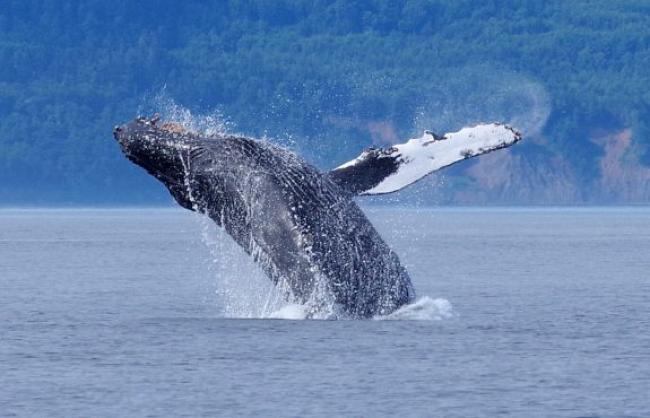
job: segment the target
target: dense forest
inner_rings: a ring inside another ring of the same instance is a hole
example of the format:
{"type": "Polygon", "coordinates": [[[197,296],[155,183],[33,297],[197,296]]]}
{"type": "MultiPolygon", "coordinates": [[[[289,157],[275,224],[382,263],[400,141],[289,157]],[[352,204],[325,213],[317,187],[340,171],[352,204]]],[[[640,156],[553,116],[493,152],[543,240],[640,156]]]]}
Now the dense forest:
{"type": "Polygon", "coordinates": [[[512,123],[524,132],[526,140],[511,150],[464,162],[387,200],[431,204],[581,204],[648,203],[650,199],[650,3],[645,0],[507,1],[395,0],[314,0],[144,1],[116,0],[58,1],[0,0],[0,205],[56,205],[167,204],[172,200],[161,186],[123,158],[111,135],[112,127],[142,113],[184,108],[196,115],[217,115],[229,130],[285,143],[325,170],[355,156],[365,147],[401,141],[426,129],[444,132],[472,123],[497,120],[512,123]]]}

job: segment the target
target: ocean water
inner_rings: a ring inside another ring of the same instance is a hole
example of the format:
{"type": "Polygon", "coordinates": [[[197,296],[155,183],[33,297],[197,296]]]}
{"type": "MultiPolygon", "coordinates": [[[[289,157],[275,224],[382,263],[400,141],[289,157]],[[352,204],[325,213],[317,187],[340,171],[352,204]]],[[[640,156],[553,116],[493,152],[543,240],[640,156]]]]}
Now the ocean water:
{"type": "Polygon", "coordinates": [[[265,279],[224,235],[193,213],[175,210],[0,210],[0,416],[76,417],[133,416],[231,416],[650,417],[650,209],[438,209],[434,210],[374,209],[366,212],[409,270],[420,299],[407,313],[391,320],[345,321],[301,320],[291,307],[283,306],[265,279]]]}

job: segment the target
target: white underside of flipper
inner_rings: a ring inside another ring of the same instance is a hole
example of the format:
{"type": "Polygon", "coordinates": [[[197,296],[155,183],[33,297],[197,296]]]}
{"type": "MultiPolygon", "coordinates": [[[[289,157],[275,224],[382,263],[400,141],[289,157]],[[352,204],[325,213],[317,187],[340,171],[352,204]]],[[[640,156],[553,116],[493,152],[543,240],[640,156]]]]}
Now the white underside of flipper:
{"type": "MultiPolygon", "coordinates": [[[[411,139],[406,143],[394,146],[387,150],[386,157],[396,158],[397,170],[387,176],[373,187],[360,193],[364,195],[382,194],[397,191],[431,173],[459,161],[513,145],[521,139],[520,133],[506,125],[494,123],[478,125],[473,127],[466,127],[456,132],[446,134],[440,137],[426,130],[422,137],[411,139]]],[[[340,168],[353,166],[363,158],[363,154],[358,158],[342,165],[340,168]]]]}

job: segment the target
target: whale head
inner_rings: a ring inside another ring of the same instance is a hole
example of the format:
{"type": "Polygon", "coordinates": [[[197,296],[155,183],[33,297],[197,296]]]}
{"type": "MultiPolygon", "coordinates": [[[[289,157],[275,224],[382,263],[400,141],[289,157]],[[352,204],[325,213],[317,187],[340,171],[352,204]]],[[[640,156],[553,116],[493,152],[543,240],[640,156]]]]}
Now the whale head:
{"type": "Polygon", "coordinates": [[[159,123],[159,118],[155,116],[150,119],[139,117],[132,121],[114,128],[113,133],[123,152],[128,159],[145,169],[149,173],[165,184],[172,194],[181,205],[186,207],[190,205],[190,199],[186,192],[186,164],[187,156],[196,141],[196,135],[186,131],[180,124],[172,123],[159,123]]]}

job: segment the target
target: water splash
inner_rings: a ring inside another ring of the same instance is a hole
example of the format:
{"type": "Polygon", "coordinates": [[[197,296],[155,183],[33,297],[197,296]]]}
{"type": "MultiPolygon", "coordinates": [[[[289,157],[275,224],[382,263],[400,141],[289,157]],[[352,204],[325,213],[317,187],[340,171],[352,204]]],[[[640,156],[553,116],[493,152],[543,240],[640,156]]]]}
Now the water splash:
{"type": "Polygon", "coordinates": [[[210,269],[215,279],[215,291],[216,303],[224,317],[235,318],[314,319],[328,319],[343,318],[324,277],[318,279],[311,296],[305,304],[296,304],[286,280],[279,280],[275,286],[259,265],[220,228],[207,216],[197,215],[202,231],[202,239],[211,254],[210,269]]]}
{"type": "Polygon", "coordinates": [[[413,303],[404,306],[389,315],[375,317],[374,319],[379,320],[441,320],[453,317],[455,315],[451,304],[448,300],[440,298],[433,299],[427,296],[424,296],[413,303]]]}
{"type": "Polygon", "coordinates": [[[296,304],[287,304],[287,305],[272,313],[267,318],[273,319],[296,320],[303,320],[308,317],[308,313],[304,305],[296,304]]]}
{"type": "MultiPolygon", "coordinates": [[[[277,317],[276,313],[295,305],[289,284],[286,279],[280,278],[274,286],[259,265],[270,265],[270,259],[251,237],[250,245],[251,257],[231,239],[223,229],[217,227],[209,217],[201,214],[193,193],[191,177],[191,161],[187,155],[181,154],[180,158],[184,171],[184,188],[201,225],[202,238],[211,255],[211,269],[216,279],[216,292],[217,303],[224,316],[236,318],[260,318],[277,317]]],[[[228,134],[228,125],[220,113],[216,112],[206,115],[194,114],[188,109],[167,98],[163,93],[154,98],[155,107],[163,120],[169,120],[179,123],[185,128],[205,135],[228,134]]],[[[300,309],[302,317],[328,319],[339,315],[328,281],[315,271],[316,282],[312,293],[308,300],[300,309]]]]}
{"type": "Polygon", "coordinates": [[[211,257],[209,266],[214,278],[216,303],[224,317],[235,318],[265,318],[269,317],[289,303],[285,299],[286,289],[282,289],[282,285],[275,287],[262,270],[227,234],[222,228],[217,227],[211,219],[203,215],[196,215],[201,225],[203,242],[209,250],[211,257]]]}
{"type": "Polygon", "coordinates": [[[216,109],[206,113],[199,114],[191,112],[189,109],[177,103],[167,95],[165,90],[163,89],[150,99],[147,107],[160,114],[162,120],[175,122],[180,124],[186,129],[208,136],[220,134],[233,133],[234,128],[234,124],[225,117],[223,113],[216,109]]]}
{"type": "MultiPolygon", "coordinates": [[[[297,304],[291,293],[290,287],[286,280],[281,279],[274,285],[259,265],[269,260],[268,255],[251,239],[251,257],[228,236],[224,229],[218,227],[208,216],[201,214],[195,200],[192,188],[190,160],[186,155],[181,155],[185,175],[184,182],[188,196],[201,226],[202,238],[211,255],[210,269],[215,278],[215,289],[216,302],[223,316],[233,318],[314,319],[348,319],[341,308],[337,305],[328,280],[314,270],[315,283],[313,292],[305,304],[297,304]]],[[[203,115],[197,115],[162,94],[155,97],[155,105],[163,120],[175,121],[185,128],[205,135],[228,134],[229,125],[219,112],[203,115]]],[[[414,303],[401,308],[392,314],[374,319],[407,320],[439,320],[452,315],[451,305],[447,300],[424,297],[414,303]]]]}
{"type": "MultiPolygon", "coordinates": [[[[217,108],[212,109],[204,113],[193,112],[185,106],[179,104],[167,94],[164,88],[153,95],[145,99],[145,104],[139,109],[139,113],[144,114],[148,114],[159,113],[163,121],[177,122],[186,129],[200,134],[205,136],[218,135],[227,135],[225,134],[247,136],[239,131],[237,125],[225,115],[222,111],[217,108]]],[[[274,136],[269,136],[267,132],[263,130],[261,134],[256,136],[260,141],[267,141],[285,148],[294,150],[298,148],[298,143],[292,134],[288,131],[283,134],[274,136]]]]}
{"type": "MultiPolygon", "coordinates": [[[[448,300],[440,298],[434,299],[426,296],[419,299],[413,303],[402,307],[389,315],[377,316],[372,319],[376,320],[409,321],[438,321],[454,317],[456,315],[451,304],[448,300]]],[[[289,320],[320,319],[337,319],[342,320],[349,319],[342,315],[331,317],[316,317],[310,316],[309,308],[304,305],[296,304],[286,304],[286,305],[266,316],[267,318],[289,320]]]]}
{"type": "MultiPolygon", "coordinates": [[[[209,268],[215,279],[215,302],[223,316],[234,318],[261,318],[268,317],[286,303],[287,286],[283,283],[274,286],[261,269],[227,234],[223,229],[218,227],[207,215],[201,214],[194,197],[190,175],[191,169],[191,160],[184,155],[180,155],[184,170],[184,186],[201,229],[202,240],[208,249],[211,256],[209,268]]],[[[185,128],[204,135],[228,134],[230,125],[218,111],[207,114],[195,114],[166,96],[163,91],[152,100],[152,105],[163,120],[172,121],[180,124],[185,128]]],[[[253,252],[261,251],[253,246],[253,252]]],[[[263,254],[258,254],[257,258],[261,258],[263,254]]]]}
{"type": "MultiPolygon", "coordinates": [[[[304,304],[295,303],[286,284],[281,281],[275,287],[261,268],[227,234],[222,228],[217,227],[211,219],[204,215],[196,215],[197,221],[201,224],[202,238],[211,255],[209,267],[215,279],[215,291],[216,303],[224,317],[233,318],[298,320],[311,319],[329,320],[334,319],[343,320],[350,319],[335,302],[324,278],[318,280],[311,298],[304,304]]],[[[402,307],[389,315],[375,317],[374,320],[420,320],[427,321],[448,319],[455,315],[451,303],[445,299],[425,296],[410,304],[402,307]]]]}

